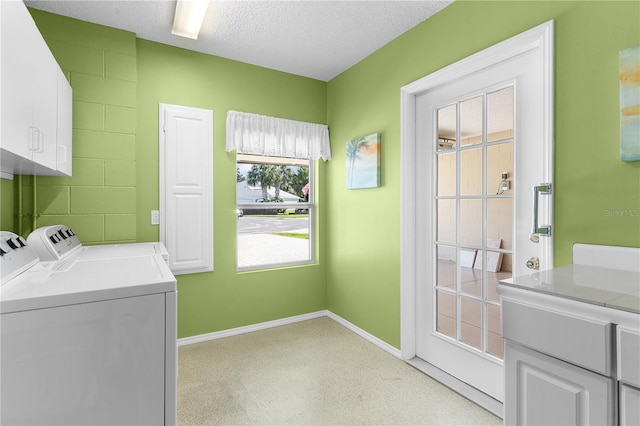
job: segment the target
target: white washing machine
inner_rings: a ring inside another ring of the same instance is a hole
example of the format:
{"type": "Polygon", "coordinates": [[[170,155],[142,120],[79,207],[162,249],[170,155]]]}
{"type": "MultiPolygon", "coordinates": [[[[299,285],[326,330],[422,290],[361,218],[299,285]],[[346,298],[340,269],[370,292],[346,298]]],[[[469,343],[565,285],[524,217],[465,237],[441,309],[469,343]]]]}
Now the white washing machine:
{"type": "Polygon", "coordinates": [[[117,244],[89,246],[83,246],[79,238],[71,228],[63,225],[53,225],[39,228],[32,232],[27,238],[27,242],[36,253],[41,261],[57,260],[73,258],[78,259],[96,259],[158,254],[162,256],[164,260],[168,262],[168,251],[162,242],[117,244]]]}
{"type": "Polygon", "coordinates": [[[160,255],[104,259],[73,259],[40,263],[26,241],[12,233],[0,231],[0,424],[63,424],[67,425],[124,424],[176,424],[177,340],[176,315],[177,305],[176,280],[160,255]]]}

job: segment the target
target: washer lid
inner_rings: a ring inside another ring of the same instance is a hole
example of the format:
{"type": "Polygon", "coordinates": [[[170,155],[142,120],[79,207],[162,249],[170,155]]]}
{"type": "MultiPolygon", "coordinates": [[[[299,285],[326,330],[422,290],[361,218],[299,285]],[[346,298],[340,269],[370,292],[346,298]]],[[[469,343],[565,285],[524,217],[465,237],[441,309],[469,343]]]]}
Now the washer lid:
{"type": "Polygon", "coordinates": [[[176,291],[176,280],[160,255],[94,260],[66,260],[55,262],[42,262],[17,277],[0,289],[0,313],[5,313],[98,301],[176,291]]]}

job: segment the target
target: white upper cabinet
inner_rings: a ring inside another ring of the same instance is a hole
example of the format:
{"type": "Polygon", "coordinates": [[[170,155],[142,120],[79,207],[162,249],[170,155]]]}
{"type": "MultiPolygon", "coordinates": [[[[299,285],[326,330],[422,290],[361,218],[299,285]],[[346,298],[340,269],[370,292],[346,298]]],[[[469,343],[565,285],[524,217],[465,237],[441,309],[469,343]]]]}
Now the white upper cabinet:
{"type": "Polygon", "coordinates": [[[57,171],[66,176],[71,176],[72,172],[72,107],[72,90],[62,70],[57,67],[57,146],[56,167],[57,171]]]}
{"type": "Polygon", "coordinates": [[[71,88],[22,1],[1,1],[0,5],[1,35],[1,97],[0,168],[3,177],[9,177],[13,174],[46,175],[71,175],[71,88]]]}

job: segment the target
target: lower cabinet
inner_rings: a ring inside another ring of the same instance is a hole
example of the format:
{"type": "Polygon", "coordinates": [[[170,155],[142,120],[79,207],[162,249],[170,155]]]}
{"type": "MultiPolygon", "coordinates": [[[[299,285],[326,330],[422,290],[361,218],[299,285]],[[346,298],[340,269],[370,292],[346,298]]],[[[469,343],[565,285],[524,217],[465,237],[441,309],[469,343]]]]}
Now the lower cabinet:
{"type": "Polygon", "coordinates": [[[505,375],[506,379],[505,398],[505,425],[613,425],[615,421],[615,379],[606,377],[508,341],[505,347],[505,375]]]}

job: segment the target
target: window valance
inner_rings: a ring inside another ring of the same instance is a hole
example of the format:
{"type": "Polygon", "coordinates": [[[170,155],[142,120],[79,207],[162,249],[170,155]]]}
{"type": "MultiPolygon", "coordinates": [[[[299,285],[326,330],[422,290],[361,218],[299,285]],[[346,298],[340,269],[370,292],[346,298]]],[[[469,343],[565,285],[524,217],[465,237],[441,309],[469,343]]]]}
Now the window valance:
{"type": "Polygon", "coordinates": [[[329,134],[327,125],[303,122],[235,111],[228,111],[226,123],[226,152],[235,150],[239,153],[246,154],[317,160],[321,157],[324,161],[331,159],[329,134]]]}

